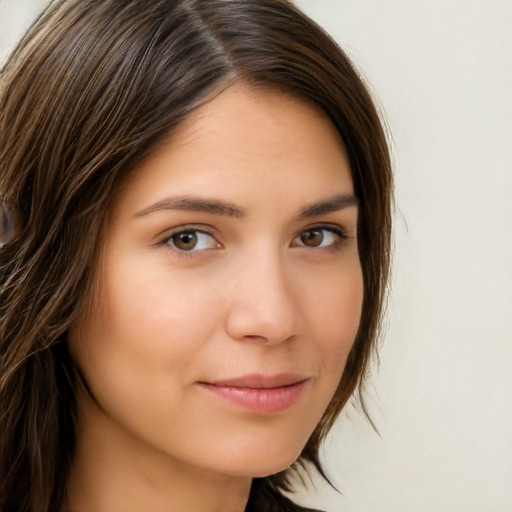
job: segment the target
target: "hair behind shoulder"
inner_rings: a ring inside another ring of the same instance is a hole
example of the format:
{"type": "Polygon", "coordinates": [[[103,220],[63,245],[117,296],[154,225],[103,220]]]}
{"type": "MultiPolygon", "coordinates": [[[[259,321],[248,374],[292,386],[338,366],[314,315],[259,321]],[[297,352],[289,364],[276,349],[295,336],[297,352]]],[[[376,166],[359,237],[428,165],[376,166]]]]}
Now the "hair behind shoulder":
{"type": "MultiPolygon", "coordinates": [[[[19,237],[0,251],[0,487],[0,511],[41,512],[61,509],[67,476],[74,449],[76,413],[75,394],[82,380],[69,355],[66,339],[69,326],[80,316],[87,302],[104,226],[114,195],[132,169],[198,107],[236,79],[255,87],[277,89],[318,105],[330,117],[344,141],[350,161],[355,191],[360,201],[359,241],[364,280],[364,302],[360,329],[337,392],[299,460],[312,462],[319,469],[319,444],[354,391],[360,388],[378,332],[388,272],[391,219],[391,167],[385,136],[370,96],[349,60],[331,38],[287,0],[87,0],[55,0],[38,19],[4,65],[0,75],[0,196],[12,200],[22,213],[24,225],[19,237]]],[[[303,510],[282,495],[289,488],[288,471],[255,482],[247,510],[303,510]]]]}

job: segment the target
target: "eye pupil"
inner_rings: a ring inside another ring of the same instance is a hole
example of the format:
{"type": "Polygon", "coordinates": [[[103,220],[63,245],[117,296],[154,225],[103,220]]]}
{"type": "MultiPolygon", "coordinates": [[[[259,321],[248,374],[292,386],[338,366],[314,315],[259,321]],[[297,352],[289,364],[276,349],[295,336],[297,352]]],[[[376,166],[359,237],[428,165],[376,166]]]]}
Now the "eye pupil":
{"type": "Polygon", "coordinates": [[[309,230],[301,233],[301,242],[306,246],[312,247],[316,247],[320,245],[323,241],[324,237],[322,230],[309,230]]]}
{"type": "Polygon", "coordinates": [[[194,232],[184,232],[177,234],[172,237],[174,245],[179,249],[184,250],[189,250],[193,249],[196,245],[198,241],[198,235],[194,232]]]}

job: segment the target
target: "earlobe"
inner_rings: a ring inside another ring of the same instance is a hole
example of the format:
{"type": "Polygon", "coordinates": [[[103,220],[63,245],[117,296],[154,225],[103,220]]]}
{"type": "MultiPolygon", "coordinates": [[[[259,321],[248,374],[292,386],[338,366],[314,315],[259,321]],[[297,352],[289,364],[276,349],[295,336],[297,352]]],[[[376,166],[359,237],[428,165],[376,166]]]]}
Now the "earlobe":
{"type": "Polygon", "coordinates": [[[21,229],[21,218],[18,209],[10,202],[0,197],[0,249],[15,240],[19,236],[21,229]]]}

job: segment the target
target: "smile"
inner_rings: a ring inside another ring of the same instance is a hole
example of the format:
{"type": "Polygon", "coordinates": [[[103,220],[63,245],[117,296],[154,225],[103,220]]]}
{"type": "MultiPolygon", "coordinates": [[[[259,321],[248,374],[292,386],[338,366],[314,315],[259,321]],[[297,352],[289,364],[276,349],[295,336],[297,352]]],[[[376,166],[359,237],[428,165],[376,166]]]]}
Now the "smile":
{"type": "Polygon", "coordinates": [[[222,381],[200,383],[204,388],[223,399],[253,412],[264,413],[275,413],[289,408],[299,400],[309,379],[288,374],[283,374],[269,377],[253,375],[222,381]]]}

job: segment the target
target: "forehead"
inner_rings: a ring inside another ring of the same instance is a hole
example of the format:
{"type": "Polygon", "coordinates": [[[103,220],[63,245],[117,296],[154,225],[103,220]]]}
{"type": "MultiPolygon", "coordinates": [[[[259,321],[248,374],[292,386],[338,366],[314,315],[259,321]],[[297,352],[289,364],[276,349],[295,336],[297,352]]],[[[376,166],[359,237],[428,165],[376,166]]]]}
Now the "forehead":
{"type": "Polygon", "coordinates": [[[180,127],[173,135],[170,144],[177,148],[189,144],[197,144],[204,143],[204,150],[211,143],[210,150],[213,155],[223,156],[228,152],[238,157],[243,156],[252,159],[284,156],[283,148],[295,150],[286,154],[287,158],[300,157],[306,146],[312,159],[321,155],[331,154],[334,148],[344,152],[344,145],[340,135],[325,113],[313,103],[295,96],[272,90],[253,87],[236,82],[196,110],[180,127]],[[213,143],[221,141],[222,145],[216,147],[213,143]]]}
{"type": "Polygon", "coordinates": [[[303,200],[309,202],[310,196],[352,192],[352,181],[343,141],[329,118],[316,106],[295,97],[281,93],[250,88],[244,85],[236,84],[227,88],[203,105],[166,140],[157,147],[135,170],[127,184],[125,202],[138,203],[138,196],[146,201],[157,201],[163,193],[175,195],[186,194],[191,192],[210,195],[213,191],[238,204],[241,200],[250,203],[262,195],[275,195],[275,200],[282,200],[283,191],[305,196],[303,200]]]}

